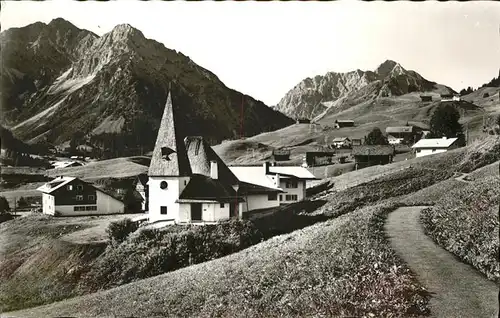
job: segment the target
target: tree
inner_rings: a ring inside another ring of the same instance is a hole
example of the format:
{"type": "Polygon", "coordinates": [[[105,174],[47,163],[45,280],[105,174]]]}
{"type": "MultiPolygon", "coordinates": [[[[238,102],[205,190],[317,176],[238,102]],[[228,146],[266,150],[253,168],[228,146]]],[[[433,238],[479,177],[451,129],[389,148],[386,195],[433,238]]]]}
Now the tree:
{"type": "Polygon", "coordinates": [[[365,144],[370,145],[387,145],[389,144],[387,138],[382,134],[381,130],[377,127],[375,127],[365,138],[365,144]]]}
{"type": "Polygon", "coordinates": [[[28,206],[28,202],[27,201],[24,197],[20,197],[17,202],[19,208],[22,208],[28,206]]]}
{"type": "Polygon", "coordinates": [[[0,214],[2,214],[10,211],[10,209],[9,204],[6,198],[2,196],[0,196],[0,214]]]}
{"type": "Polygon", "coordinates": [[[462,125],[459,123],[460,115],[458,110],[451,104],[442,104],[435,109],[430,120],[430,132],[431,138],[439,138],[443,137],[452,138],[458,138],[464,141],[464,137],[462,125]]]}

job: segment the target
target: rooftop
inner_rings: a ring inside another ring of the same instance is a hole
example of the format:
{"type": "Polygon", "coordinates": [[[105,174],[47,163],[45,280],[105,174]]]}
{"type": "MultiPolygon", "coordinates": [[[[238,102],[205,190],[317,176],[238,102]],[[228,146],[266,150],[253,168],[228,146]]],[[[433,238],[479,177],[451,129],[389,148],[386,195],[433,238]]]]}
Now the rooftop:
{"type": "Polygon", "coordinates": [[[50,193],[64,186],[77,178],[73,177],[62,176],[48,182],[41,186],[37,188],[37,190],[46,193],[50,193]]]}
{"type": "Polygon", "coordinates": [[[192,173],[183,138],[179,135],[173,108],[171,93],[169,92],[160,125],[155,145],[152,156],[148,174],[150,176],[188,176],[192,173]]]}
{"type": "Polygon", "coordinates": [[[411,147],[413,148],[447,148],[451,146],[452,144],[458,140],[458,138],[448,138],[445,137],[441,138],[437,138],[421,139],[416,143],[411,147]]]}
{"type": "Polygon", "coordinates": [[[193,174],[191,177],[189,182],[182,192],[179,197],[179,201],[186,200],[199,200],[206,201],[229,202],[235,202],[236,199],[240,202],[244,201],[241,197],[237,197],[235,190],[231,186],[224,183],[219,180],[213,179],[207,176],[199,174],[193,174]]]}

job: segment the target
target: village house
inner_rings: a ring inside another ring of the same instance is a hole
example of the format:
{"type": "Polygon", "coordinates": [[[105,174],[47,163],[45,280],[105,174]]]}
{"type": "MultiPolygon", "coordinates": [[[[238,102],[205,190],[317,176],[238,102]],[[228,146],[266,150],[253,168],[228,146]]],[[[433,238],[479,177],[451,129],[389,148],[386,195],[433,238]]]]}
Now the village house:
{"type": "Polygon", "coordinates": [[[388,135],[388,139],[390,144],[396,144],[413,143],[417,141],[421,134],[422,129],[415,126],[406,126],[386,127],[386,134],[388,135]]]}
{"type": "Polygon", "coordinates": [[[312,151],[306,152],[305,161],[307,167],[317,166],[329,164],[333,163],[335,154],[335,150],[325,150],[321,151],[312,151]]]}
{"type": "Polygon", "coordinates": [[[394,146],[390,145],[363,145],[361,146],[354,146],[352,151],[352,155],[355,159],[355,168],[359,169],[370,166],[377,165],[382,165],[387,164],[392,162],[395,154],[394,146]]]}
{"type": "Polygon", "coordinates": [[[351,142],[351,146],[358,146],[362,145],[363,141],[362,143],[362,139],[352,139],[351,142]]]}
{"type": "Polygon", "coordinates": [[[460,95],[452,94],[441,94],[441,101],[443,102],[460,101],[461,99],[460,95]]]}
{"type": "Polygon", "coordinates": [[[422,102],[431,102],[432,100],[432,96],[430,95],[421,95],[420,97],[422,102]]]}
{"type": "Polygon", "coordinates": [[[111,195],[96,187],[75,177],[59,177],[36,189],[42,192],[42,209],[44,214],[59,216],[101,215],[108,214],[115,214],[124,213],[125,209],[124,203],[111,195]]]}
{"type": "MultiPolygon", "coordinates": [[[[272,165],[267,161],[261,166],[230,166],[229,168],[238,178],[241,181],[251,185],[256,185],[270,189],[280,190],[279,196],[274,196],[279,193],[277,192],[268,198],[273,198],[272,203],[266,203],[264,199],[259,200],[258,208],[265,208],[282,205],[304,200],[306,196],[306,185],[309,180],[319,180],[305,168],[298,166],[278,166],[272,165]]],[[[257,200],[249,196],[244,198],[250,202],[257,200]]],[[[256,204],[250,204],[250,211],[252,207],[256,207],[256,204]]]]}
{"type": "Polygon", "coordinates": [[[311,120],[308,118],[297,118],[296,121],[297,124],[307,124],[311,123],[311,120]]]}
{"type": "Polygon", "coordinates": [[[274,149],[272,153],[273,159],[276,161],[286,161],[290,160],[290,156],[291,152],[289,149],[274,149]]]}
{"type": "Polygon", "coordinates": [[[179,135],[172,104],[172,97],[169,92],[154,149],[148,173],[149,217],[149,222],[162,221],[166,224],[186,223],[207,224],[239,216],[239,204],[243,202],[243,198],[237,194],[239,186],[237,178],[228,172],[225,165],[206,142],[200,137],[187,137],[185,141],[179,135]],[[191,155],[189,159],[187,148],[191,155]]]}
{"type": "Polygon", "coordinates": [[[415,150],[416,157],[420,157],[429,155],[439,153],[445,152],[452,149],[458,148],[457,142],[458,138],[451,138],[444,137],[440,138],[421,139],[411,147],[415,150]]]}
{"type": "Polygon", "coordinates": [[[79,162],[75,161],[56,161],[51,164],[52,165],[54,169],[66,168],[73,167],[83,166],[83,164],[79,162]]]}
{"type": "Polygon", "coordinates": [[[354,127],[354,121],[352,120],[335,120],[334,126],[337,130],[338,129],[346,127],[354,127]]]}
{"type": "Polygon", "coordinates": [[[346,148],[351,147],[352,143],[350,139],[347,137],[337,137],[333,139],[332,144],[335,148],[346,148]]]}

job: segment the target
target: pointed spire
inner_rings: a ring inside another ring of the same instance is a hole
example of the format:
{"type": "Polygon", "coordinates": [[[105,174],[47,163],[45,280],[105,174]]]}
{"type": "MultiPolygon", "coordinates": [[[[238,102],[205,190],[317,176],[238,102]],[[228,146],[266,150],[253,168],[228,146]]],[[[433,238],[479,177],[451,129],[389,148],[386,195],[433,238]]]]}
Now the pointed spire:
{"type": "Polygon", "coordinates": [[[191,176],[191,170],[183,138],[179,135],[177,126],[178,124],[175,119],[171,95],[170,91],[169,91],[163,115],[158,132],[156,143],[154,149],[148,174],[150,176],[191,176]]]}

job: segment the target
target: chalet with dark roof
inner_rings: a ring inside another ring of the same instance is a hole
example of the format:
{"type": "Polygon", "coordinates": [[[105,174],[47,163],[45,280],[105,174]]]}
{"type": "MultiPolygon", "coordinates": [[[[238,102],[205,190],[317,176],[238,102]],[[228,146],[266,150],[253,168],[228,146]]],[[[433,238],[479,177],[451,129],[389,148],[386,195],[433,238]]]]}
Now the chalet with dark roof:
{"type": "Polygon", "coordinates": [[[124,213],[125,209],[125,205],[121,200],[107,192],[89,183],[74,177],[58,177],[36,189],[42,193],[42,210],[44,214],[59,216],[103,215],[106,214],[117,214],[124,213]]]}
{"type": "Polygon", "coordinates": [[[353,146],[352,155],[355,159],[355,165],[356,169],[359,169],[370,166],[387,164],[392,162],[395,154],[395,150],[394,146],[390,145],[364,145],[360,146],[353,146]]]}
{"type": "Polygon", "coordinates": [[[335,120],[335,122],[334,127],[338,129],[346,127],[354,127],[354,121],[352,120],[344,120],[338,119],[340,120],[335,120]]]}

